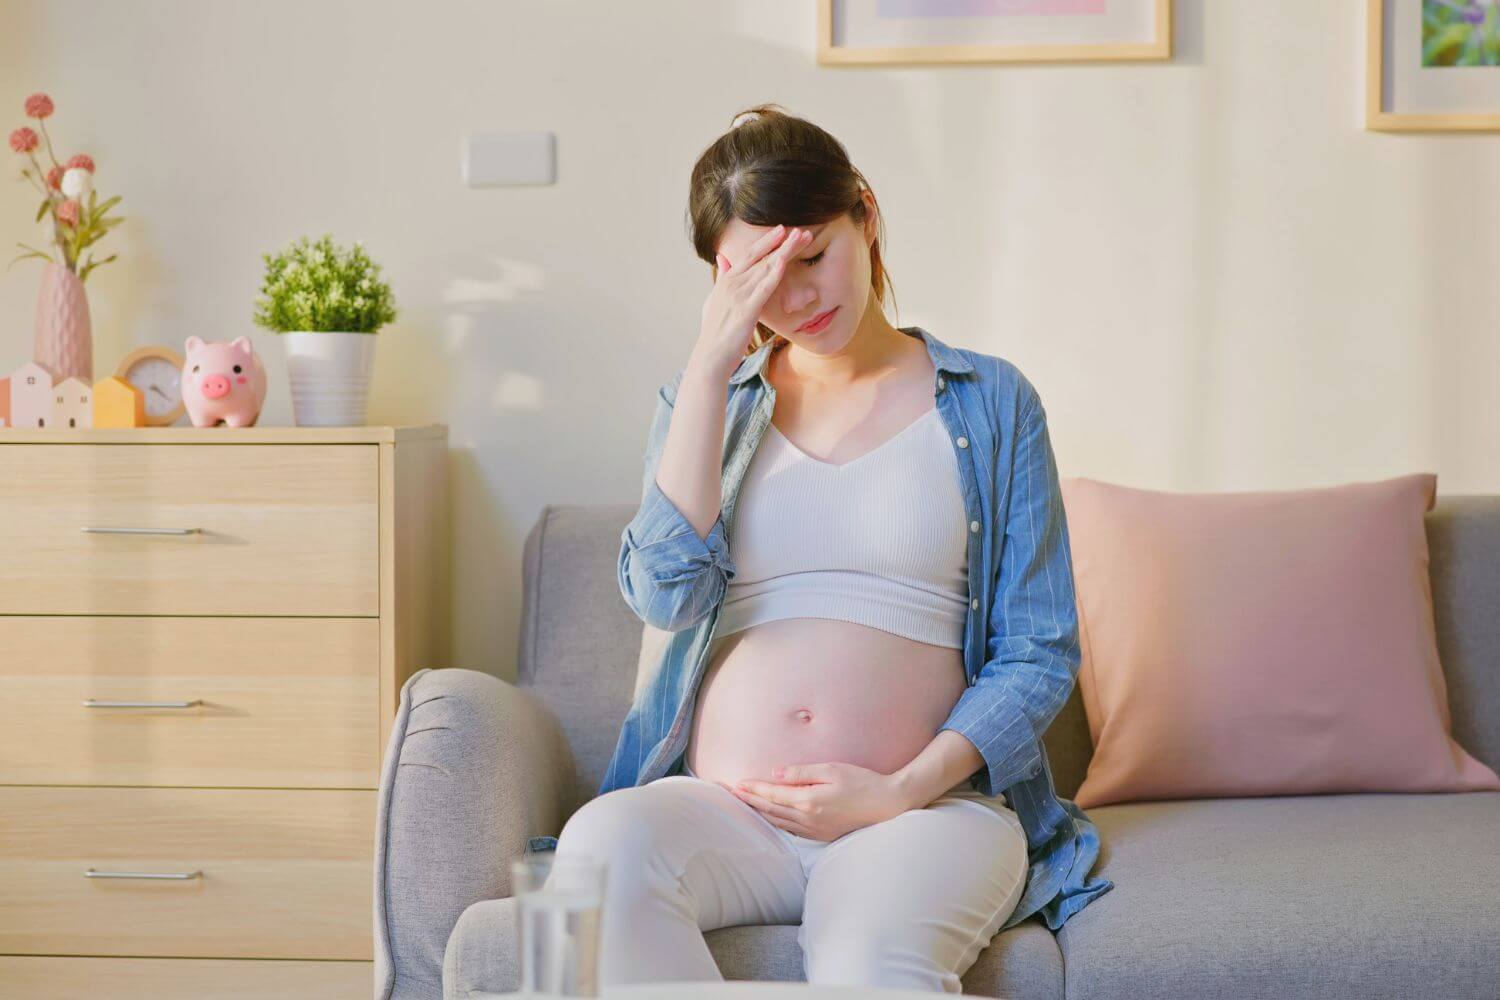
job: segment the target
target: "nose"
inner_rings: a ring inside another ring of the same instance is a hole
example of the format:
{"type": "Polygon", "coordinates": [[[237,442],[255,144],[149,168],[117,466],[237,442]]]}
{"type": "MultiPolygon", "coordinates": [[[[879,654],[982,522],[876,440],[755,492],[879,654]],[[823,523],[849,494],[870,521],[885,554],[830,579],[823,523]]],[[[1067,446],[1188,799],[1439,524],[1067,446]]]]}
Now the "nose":
{"type": "Polygon", "coordinates": [[[783,309],[788,316],[802,315],[808,312],[809,303],[816,301],[817,297],[812,288],[808,287],[797,289],[789,287],[789,283],[784,280],[780,289],[787,293],[783,299],[783,309]]]}
{"type": "Polygon", "coordinates": [[[201,385],[203,395],[209,399],[220,399],[230,392],[231,384],[228,378],[222,375],[212,375],[204,379],[201,385]]]}

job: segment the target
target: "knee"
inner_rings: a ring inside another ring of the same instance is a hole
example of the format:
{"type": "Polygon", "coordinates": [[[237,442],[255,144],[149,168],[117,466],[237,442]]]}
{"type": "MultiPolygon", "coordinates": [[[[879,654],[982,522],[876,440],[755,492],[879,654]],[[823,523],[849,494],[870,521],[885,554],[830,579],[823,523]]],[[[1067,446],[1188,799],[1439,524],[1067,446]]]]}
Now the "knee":
{"type": "Polygon", "coordinates": [[[808,984],[960,993],[960,978],[944,968],[931,957],[919,952],[897,934],[878,931],[859,932],[844,928],[837,937],[826,936],[809,944],[804,942],[805,976],[808,984]]]}
{"type": "Polygon", "coordinates": [[[614,790],[590,800],[572,814],[559,832],[556,848],[558,857],[574,854],[588,854],[606,863],[607,891],[617,897],[632,894],[636,889],[660,880],[662,845],[670,824],[660,802],[642,786],[614,790]]]}
{"type": "Polygon", "coordinates": [[[629,787],[615,790],[589,800],[568,818],[558,836],[557,852],[587,851],[605,854],[620,853],[627,856],[638,854],[656,844],[663,823],[662,811],[643,787],[629,787]]]}

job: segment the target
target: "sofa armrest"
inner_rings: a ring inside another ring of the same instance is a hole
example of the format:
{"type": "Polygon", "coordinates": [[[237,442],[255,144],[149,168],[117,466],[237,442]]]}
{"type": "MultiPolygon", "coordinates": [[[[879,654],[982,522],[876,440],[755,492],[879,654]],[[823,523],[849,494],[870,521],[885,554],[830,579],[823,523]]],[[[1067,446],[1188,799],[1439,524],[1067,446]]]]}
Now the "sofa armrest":
{"type": "Polygon", "coordinates": [[[518,898],[512,898],[479,901],[464,911],[449,938],[445,951],[443,968],[444,1000],[468,1000],[476,995],[504,994],[517,992],[520,986],[519,923],[518,898]]]}
{"type": "Polygon", "coordinates": [[[489,674],[460,668],[420,669],[404,684],[383,765],[377,803],[374,887],[375,995],[378,1000],[441,996],[442,963],[447,940],[462,912],[476,901],[510,896],[510,865],[536,837],[559,833],[571,805],[574,764],[566,738],[551,711],[530,692],[489,674]]]}

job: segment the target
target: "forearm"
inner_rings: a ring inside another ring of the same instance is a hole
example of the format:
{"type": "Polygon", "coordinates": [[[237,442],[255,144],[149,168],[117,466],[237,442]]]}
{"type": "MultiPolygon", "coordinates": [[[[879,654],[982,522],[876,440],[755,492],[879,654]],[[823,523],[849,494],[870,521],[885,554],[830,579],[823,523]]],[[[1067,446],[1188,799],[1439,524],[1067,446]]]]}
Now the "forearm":
{"type": "Polygon", "coordinates": [[[722,501],[721,480],[724,425],[728,386],[727,381],[701,372],[690,364],[684,371],[673,403],[671,420],[656,475],[656,485],[693,526],[700,539],[708,535],[720,513],[722,501]]]}
{"type": "Polygon", "coordinates": [[[909,803],[909,808],[922,808],[983,766],[986,762],[977,747],[966,737],[952,730],[941,730],[920,754],[896,772],[893,777],[909,803]]]}

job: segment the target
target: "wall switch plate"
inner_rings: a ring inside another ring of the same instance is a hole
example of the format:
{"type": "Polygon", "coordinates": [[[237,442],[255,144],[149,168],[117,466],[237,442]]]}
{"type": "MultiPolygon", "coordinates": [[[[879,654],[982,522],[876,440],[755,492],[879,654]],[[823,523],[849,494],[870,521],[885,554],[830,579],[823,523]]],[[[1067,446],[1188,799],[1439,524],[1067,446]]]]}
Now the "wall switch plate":
{"type": "Polygon", "coordinates": [[[555,134],[549,131],[482,133],[465,137],[461,166],[464,183],[470,187],[482,187],[551,184],[555,182],[556,174],[555,134]]]}

